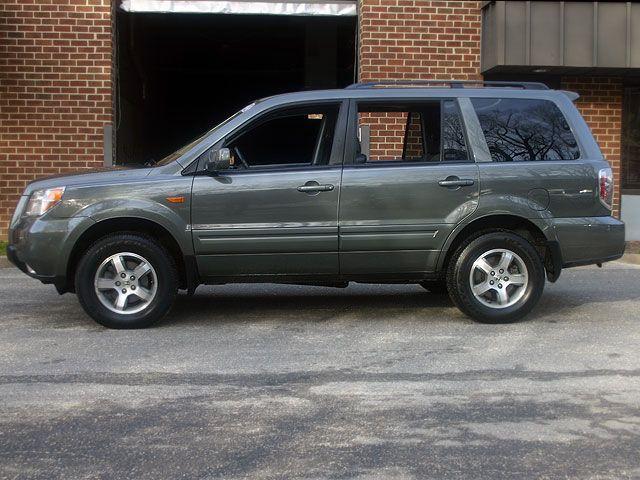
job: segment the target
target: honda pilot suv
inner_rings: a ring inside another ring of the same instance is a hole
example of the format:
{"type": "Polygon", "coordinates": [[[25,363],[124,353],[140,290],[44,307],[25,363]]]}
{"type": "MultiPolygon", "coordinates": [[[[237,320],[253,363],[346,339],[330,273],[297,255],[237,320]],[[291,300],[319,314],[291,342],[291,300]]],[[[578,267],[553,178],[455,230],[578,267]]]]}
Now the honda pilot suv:
{"type": "Polygon", "coordinates": [[[59,293],[75,292],[87,314],[104,326],[115,328],[147,327],[167,314],[180,289],[192,294],[198,285],[238,282],[273,282],[345,287],[351,282],[420,284],[432,292],[447,292],[462,312],[483,323],[513,322],[530,312],[542,295],[545,281],[555,282],[564,268],[619,259],[624,249],[624,224],[612,216],[613,173],[575,105],[576,93],[550,90],[541,84],[486,82],[388,82],[356,84],[344,89],[284,94],[256,101],[152,167],[87,173],[39,180],[27,185],[10,224],[8,257],[22,272],[56,287],[59,293]]]}

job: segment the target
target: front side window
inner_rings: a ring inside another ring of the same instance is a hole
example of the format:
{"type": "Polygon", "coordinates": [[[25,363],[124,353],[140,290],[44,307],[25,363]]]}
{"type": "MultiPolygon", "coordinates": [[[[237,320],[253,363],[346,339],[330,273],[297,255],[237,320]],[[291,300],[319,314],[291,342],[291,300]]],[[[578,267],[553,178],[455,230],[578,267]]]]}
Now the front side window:
{"type": "Polygon", "coordinates": [[[285,167],[329,165],[339,105],[324,105],[283,110],[267,116],[245,130],[225,145],[232,152],[234,168],[240,169],[281,166],[285,167]]]}
{"type": "Polygon", "coordinates": [[[546,100],[505,98],[495,99],[475,98],[472,102],[484,134],[493,162],[543,161],[548,160],[572,160],[580,157],[580,151],[576,141],[562,113],[553,102],[546,100]]]}
{"type": "Polygon", "coordinates": [[[462,124],[456,102],[452,100],[434,101],[415,103],[358,103],[358,131],[356,163],[372,163],[377,161],[398,162],[430,162],[467,161],[468,157],[462,124]]]}

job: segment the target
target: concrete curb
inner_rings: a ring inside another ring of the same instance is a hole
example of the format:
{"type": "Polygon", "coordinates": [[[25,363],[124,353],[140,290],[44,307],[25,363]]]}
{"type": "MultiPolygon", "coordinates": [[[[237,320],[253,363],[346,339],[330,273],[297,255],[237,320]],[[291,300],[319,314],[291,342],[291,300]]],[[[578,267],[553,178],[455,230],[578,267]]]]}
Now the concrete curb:
{"type": "Polygon", "coordinates": [[[14,265],[10,263],[6,256],[0,256],[0,268],[9,268],[14,267],[14,265]]]}
{"type": "Polygon", "coordinates": [[[640,253],[625,253],[618,261],[630,264],[640,265],[640,253]]]}

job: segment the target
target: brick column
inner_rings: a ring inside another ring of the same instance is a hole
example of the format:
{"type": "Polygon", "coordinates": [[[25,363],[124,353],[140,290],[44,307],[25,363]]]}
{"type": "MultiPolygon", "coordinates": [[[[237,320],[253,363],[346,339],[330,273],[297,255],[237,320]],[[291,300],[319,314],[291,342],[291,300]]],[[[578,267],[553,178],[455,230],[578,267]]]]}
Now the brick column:
{"type": "Polygon", "coordinates": [[[18,197],[28,181],[42,176],[86,168],[102,166],[103,161],[103,125],[112,122],[112,69],[111,0],[59,0],[46,2],[35,0],[1,0],[0,9],[0,239],[6,236],[8,223],[18,197]]]}
{"type": "Polygon", "coordinates": [[[562,89],[578,92],[580,97],[576,104],[582,115],[589,126],[605,157],[611,164],[615,180],[614,201],[613,199],[614,215],[619,216],[620,212],[620,179],[622,112],[623,90],[621,79],[615,77],[578,76],[574,77],[562,77],[562,89]]]}
{"type": "Polygon", "coordinates": [[[360,0],[360,52],[359,75],[361,81],[390,79],[480,79],[481,10],[479,1],[378,0],[360,0]]]}
{"type": "MultiPolygon", "coordinates": [[[[359,75],[360,81],[367,81],[391,79],[480,79],[480,42],[481,22],[480,1],[376,0],[360,0],[360,16],[359,75]]],[[[361,116],[360,125],[368,124],[371,128],[370,159],[374,160],[401,156],[406,122],[406,114],[387,113],[383,114],[368,114],[361,116]]]]}

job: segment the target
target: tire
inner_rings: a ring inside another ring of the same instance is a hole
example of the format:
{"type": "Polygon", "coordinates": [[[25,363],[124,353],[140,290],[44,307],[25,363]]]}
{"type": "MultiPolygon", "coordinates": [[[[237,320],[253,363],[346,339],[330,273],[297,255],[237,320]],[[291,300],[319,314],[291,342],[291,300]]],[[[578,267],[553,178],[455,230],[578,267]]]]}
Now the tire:
{"type": "Polygon", "coordinates": [[[124,232],[112,234],[99,240],[88,249],[80,260],[75,276],[76,291],[81,305],[87,314],[100,324],[108,328],[121,329],[131,329],[148,327],[166,315],[172,306],[177,293],[178,283],[177,272],[173,259],[164,247],[145,235],[124,232]]]}
{"type": "Polygon", "coordinates": [[[430,293],[437,295],[446,295],[448,292],[447,285],[445,280],[427,280],[420,283],[420,285],[424,288],[430,293]]]}
{"type": "Polygon", "coordinates": [[[462,312],[479,322],[492,324],[514,322],[524,317],[533,309],[543,292],[545,281],[545,273],[542,259],[534,247],[525,238],[508,231],[491,231],[478,234],[465,241],[454,253],[449,264],[446,277],[449,293],[453,302],[462,312]],[[504,268],[508,261],[508,269],[504,268]]]}

